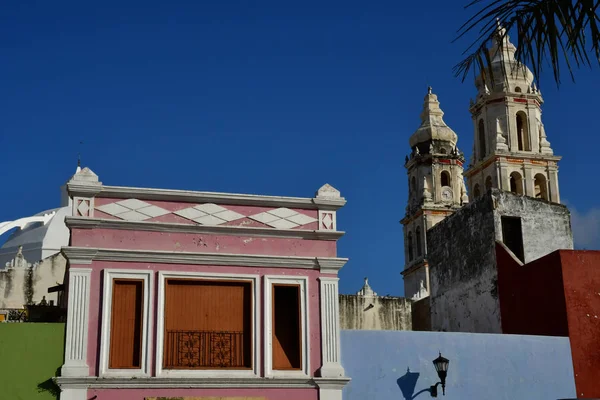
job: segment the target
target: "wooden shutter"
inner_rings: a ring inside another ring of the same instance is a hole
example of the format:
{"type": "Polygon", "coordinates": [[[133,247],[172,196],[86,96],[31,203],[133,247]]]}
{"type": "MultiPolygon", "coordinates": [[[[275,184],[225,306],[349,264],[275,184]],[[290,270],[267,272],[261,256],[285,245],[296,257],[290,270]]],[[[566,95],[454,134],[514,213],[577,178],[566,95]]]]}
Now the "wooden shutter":
{"type": "Polygon", "coordinates": [[[302,369],[302,337],[301,330],[300,285],[286,285],[274,284],[272,292],[272,317],[273,321],[272,326],[272,335],[273,369],[281,370],[302,369]]]}
{"type": "Polygon", "coordinates": [[[242,369],[251,368],[252,340],[252,286],[250,282],[228,281],[212,281],[185,279],[170,279],[166,281],[165,296],[165,323],[164,368],[175,369],[199,369],[222,368],[242,369]]]}
{"type": "Polygon", "coordinates": [[[114,369],[136,369],[141,368],[143,305],[143,298],[144,282],[140,280],[116,279],[113,281],[112,300],[110,341],[109,368],[114,369]]]}

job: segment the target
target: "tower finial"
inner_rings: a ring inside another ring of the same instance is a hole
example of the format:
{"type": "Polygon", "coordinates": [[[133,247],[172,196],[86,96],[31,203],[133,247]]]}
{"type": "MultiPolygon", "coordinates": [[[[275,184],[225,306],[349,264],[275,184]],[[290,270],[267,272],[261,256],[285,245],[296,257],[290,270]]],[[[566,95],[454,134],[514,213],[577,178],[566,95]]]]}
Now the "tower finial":
{"type": "Polygon", "coordinates": [[[432,87],[430,86],[429,85],[427,91],[428,89],[428,95],[431,95],[432,93],[432,87]]]}
{"type": "Polygon", "coordinates": [[[80,141],[80,149],[78,153],[78,157],[76,173],[79,173],[77,172],[81,171],[81,146],[83,145],[83,141],[80,141]]]}

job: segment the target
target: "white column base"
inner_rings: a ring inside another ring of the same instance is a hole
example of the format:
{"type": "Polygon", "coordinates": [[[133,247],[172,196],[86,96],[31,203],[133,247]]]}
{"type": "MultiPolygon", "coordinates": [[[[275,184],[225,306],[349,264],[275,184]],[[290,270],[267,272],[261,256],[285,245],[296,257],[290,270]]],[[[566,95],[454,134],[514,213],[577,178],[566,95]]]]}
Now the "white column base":
{"type": "Polygon", "coordinates": [[[315,378],[316,383],[319,388],[319,400],[342,400],[343,387],[350,381],[350,378],[334,379],[323,379],[315,378]]]}
{"type": "Polygon", "coordinates": [[[325,378],[341,378],[345,377],[345,372],[343,367],[338,363],[332,363],[328,364],[325,364],[320,367],[319,372],[320,377],[325,378]]]}
{"type": "Polygon", "coordinates": [[[64,364],[61,368],[61,376],[68,377],[84,377],[89,376],[89,366],[84,364],[64,364]]]}
{"type": "Polygon", "coordinates": [[[69,389],[62,389],[61,393],[60,394],[60,400],[87,400],[87,389],[85,388],[80,388],[74,389],[76,388],[71,388],[69,389]]]}

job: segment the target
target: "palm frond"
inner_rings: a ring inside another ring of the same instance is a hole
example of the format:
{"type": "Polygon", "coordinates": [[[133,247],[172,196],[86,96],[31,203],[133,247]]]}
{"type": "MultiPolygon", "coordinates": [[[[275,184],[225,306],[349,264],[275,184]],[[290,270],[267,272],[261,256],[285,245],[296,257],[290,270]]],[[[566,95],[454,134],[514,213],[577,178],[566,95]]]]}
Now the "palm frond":
{"type": "Polygon", "coordinates": [[[470,33],[476,33],[476,39],[464,52],[465,58],[454,67],[454,73],[464,81],[470,72],[488,74],[492,74],[488,49],[490,41],[498,40],[498,52],[504,52],[504,37],[498,38],[496,21],[500,22],[507,32],[516,30],[516,51],[515,58],[522,63],[530,66],[539,83],[541,73],[544,65],[549,65],[552,70],[554,80],[559,86],[561,75],[561,65],[565,66],[572,80],[575,80],[574,70],[583,66],[595,66],[594,60],[600,64],[600,18],[597,13],[600,8],[600,0],[474,0],[464,8],[482,7],[458,29],[455,42],[470,33]]]}

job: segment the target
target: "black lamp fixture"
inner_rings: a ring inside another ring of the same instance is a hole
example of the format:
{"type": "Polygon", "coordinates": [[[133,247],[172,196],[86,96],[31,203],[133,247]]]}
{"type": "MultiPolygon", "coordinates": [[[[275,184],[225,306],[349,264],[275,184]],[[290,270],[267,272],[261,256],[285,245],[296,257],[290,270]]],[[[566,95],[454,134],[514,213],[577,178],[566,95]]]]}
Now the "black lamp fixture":
{"type": "Polygon", "coordinates": [[[432,397],[437,397],[437,386],[441,384],[442,388],[442,392],[445,397],[445,385],[449,363],[449,360],[441,356],[441,351],[439,357],[434,360],[433,361],[434,366],[441,381],[430,387],[430,392],[432,397]]]}

